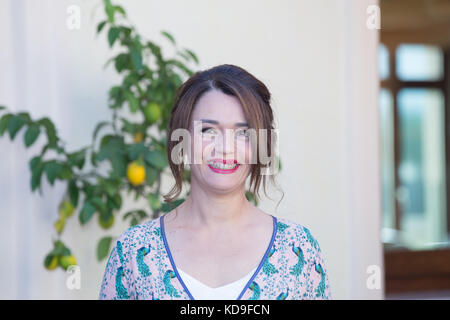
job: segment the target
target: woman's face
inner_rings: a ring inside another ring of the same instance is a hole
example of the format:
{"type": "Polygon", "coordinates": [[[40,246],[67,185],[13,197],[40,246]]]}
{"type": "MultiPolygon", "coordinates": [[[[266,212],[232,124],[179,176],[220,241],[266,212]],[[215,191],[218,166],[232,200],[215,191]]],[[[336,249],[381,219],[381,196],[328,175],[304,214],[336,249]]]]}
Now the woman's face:
{"type": "Polygon", "coordinates": [[[250,170],[249,160],[251,155],[250,150],[250,143],[247,130],[248,124],[239,101],[236,97],[225,94],[218,90],[210,90],[202,95],[195,105],[190,125],[191,143],[191,178],[200,186],[205,189],[224,194],[245,186],[245,182],[250,170]]]}

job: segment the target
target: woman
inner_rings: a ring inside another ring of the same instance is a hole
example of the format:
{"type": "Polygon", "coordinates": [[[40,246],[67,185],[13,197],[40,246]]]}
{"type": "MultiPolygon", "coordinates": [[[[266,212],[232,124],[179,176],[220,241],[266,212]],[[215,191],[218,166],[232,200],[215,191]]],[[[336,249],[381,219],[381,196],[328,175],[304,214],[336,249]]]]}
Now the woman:
{"type": "Polygon", "coordinates": [[[170,203],[182,193],[182,181],[185,165],[189,164],[191,172],[191,188],[186,200],[175,209],[158,218],[128,229],[118,238],[107,263],[99,298],[106,299],[330,299],[331,295],[324,260],[318,243],[306,227],[283,218],[277,218],[258,209],[246,197],[246,180],[250,175],[250,185],[256,197],[262,181],[265,193],[266,177],[274,178],[270,171],[275,158],[273,138],[273,116],[270,104],[270,93],[264,84],[243,69],[232,65],[221,65],[205,71],[196,73],[179,88],[170,119],[167,148],[170,167],[175,179],[175,185],[165,197],[170,203]],[[179,131],[189,134],[183,136],[184,149],[174,137],[179,131]],[[269,150],[269,162],[263,160],[261,149],[269,150]]]}

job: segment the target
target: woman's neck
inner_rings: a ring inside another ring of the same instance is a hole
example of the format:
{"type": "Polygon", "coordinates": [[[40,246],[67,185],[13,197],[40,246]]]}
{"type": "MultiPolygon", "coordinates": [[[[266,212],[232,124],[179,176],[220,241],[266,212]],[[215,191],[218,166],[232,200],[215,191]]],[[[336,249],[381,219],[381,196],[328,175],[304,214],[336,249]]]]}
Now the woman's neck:
{"type": "Polygon", "coordinates": [[[194,182],[191,186],[191,192],[184,203],[179,207],[178,211],[184,219],[184,225],[197,229],[201,229],[212,232],[235,229],[236,227],[244,225],[250,221],[252,217],[250,216],[253,212],[253,207],[248,201],[245,196],[245,186],[240,189],[234,191],[226,194],[220,194],[200,188],[194,182]]]}

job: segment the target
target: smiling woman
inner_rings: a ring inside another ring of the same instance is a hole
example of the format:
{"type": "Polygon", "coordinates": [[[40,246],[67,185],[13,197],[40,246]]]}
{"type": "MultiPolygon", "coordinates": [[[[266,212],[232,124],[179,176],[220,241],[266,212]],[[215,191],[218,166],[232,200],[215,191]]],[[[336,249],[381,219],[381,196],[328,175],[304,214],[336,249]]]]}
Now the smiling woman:
{"type": "Polygon", "coordinates": [[[261,180],[266,194],[266,178],[265,169],[273,163],[275,157],[273,137],[273,115],[270,103],[270,93],[265,85],[242,68],[232,65],[221,65],[205,71],[197,72],[178,89],[170,120],[167,147],[170,166],[176,183],[165,197],[168,202],[175,200],[182,192],[182,177],[187,164],[191,169],[191,187],[189,195],[183,203],[161,217],[133,227],[124,232],[116,242],[106,268],[99,299],[265,299],[331,299],[331,294],[324,260],[318,242],[306,227],[292,221],[263,212],[246,199],[246,181],[250,176],[250,185],[257,196],[261,180]],[[173,133],[181,128],[189,133],[189,146],[181,156],[188,158],[187,162],[179,162],[171,158],[177,142],[171,139],[173,133]],[[261,149],[269,150],[269,161],[263,161],[261,149]]]}
{"type": "MultiPolygon", "coordinates": [[[[226,157],[233,156],[237,157],[245,154],[243,150],[229,150],[230,146],[240,147],[239,143],[233,143],[231,138],[225,146],[221,145],[224,128],[229,130],[243,127],[253,129],[257,140],[260,133],[264,133],[266,142],[265,150],[271,151],[275,150],[273,143],[274,139],[273,113],[270,104],[271,94],[264,84],[242,68],[232,65],[221,65],[202,72],[197,72],[178,89],[169,126],[168,137],[171,137],[172,132],[182,128],[190,131],[193,143],[200,144],[197,138],[201,136],[195,130],[198,126],[192,124],[200,121],[202,133],[207,130],[208,135],[219,134],[215,140],[219,143],[217,152],[226,157]],[[229,147],[227,151],[224,147],[229,147]]],[[[246,168],[240,168],[243,173],[247,168],[250,173],[250,185],[257,197],[260,184],[262,181],[265,193],[266,175],[260,173],[268,165],[260,162],[259,154],[253,152],[253,166],[246,168]]],[[[176,164],[172,161],[168,161],[175,179],[175,186],[166,196],[166,200],[171,201],[181,193],[184,164],[176,164]]],[[[171,159],[173,149],[178,142],[169,139],[167,145],[168,155],[171,159]]],[[[212,146],[204,142],[204,153],[210,150],[212,146]]],[[[275,162],[275,153],[271,152],[271,161],[275,162]]],[[[253,141],[252,147],[256,148],[258,141],[253,141]]],[[[212,140],[207,135],[203,140],[212,140]]],[[[274,175],[269,175],[273,182],[274,175]]],[[[208,160],[200,156],[201,160],[208,160]]],[[[246,144],[247,149],[250,144],[246,144]]]]}

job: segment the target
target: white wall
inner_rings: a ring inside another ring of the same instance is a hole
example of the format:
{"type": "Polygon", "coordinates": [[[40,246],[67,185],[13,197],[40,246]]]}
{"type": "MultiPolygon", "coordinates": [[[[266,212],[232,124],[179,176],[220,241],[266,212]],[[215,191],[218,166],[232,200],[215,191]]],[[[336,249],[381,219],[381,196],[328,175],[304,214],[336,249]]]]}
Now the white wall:
{"type": "MultiPolygon", "coordinates": [[[[286,195],[275,213],[276,201],[263,201],[262,208],[279,216],[292,219],[309,227],[319,241],[326,260],[333,299],[383,299],[383,290],[370,290],[366,288],[367,265],[383,265],[380,237],[380,188],[376,53],[379,31],[366,29],[366,8],[378,0],[258,1],[181,1],[147,1],[130,0],[118,2],[124,5],[131,20],[146,37],[171,48],[159,34],[160,29],[172,32],[179,44],[197,53],[201,61],[200,70],[226,62],[242,66],[266,83],[273,95],[273,104],[280,130],[280,150],[284,168],[278,180],[286,195]]],[[[76,0],[52,1],[1,0],[0,5],[0,38],[3,44],[0,54],[0,103],[16,111],[28,110],[34,118],[48,115],[57,124],[58,132],[71,151],[89,143],[96,122],[110,118],[106,104],[107,90],[119,80],[111,69],[102,69],[104,62],[112,55],[106,44],[105,34],[95,37],[95,27],[104,15],[99,1],[76,0]],[[70,30],[66,27],[67,7],[73,3],[81,8],[81,30],[70,30]]],[[[45,181],[43,197],[30,192],[29,159],[41,150],[43,137],[31,150],[24,149],[22,131],[12,144],[7,135],[0,139],[0,219],[0,253],[4,262],[0,266],[1,298],[15,299],[58,298],[79,298],[96,299],[105,264],[96,262],[94,246],[103,233],[93,220],[82,228],[74,217],[63,237],[75,253],[82,271],[82,289],[70,292],[65,286],[66,275],[63,271],[49,272],[42,267],[43,257],[51,248],[52,225],[57,216],[57,206],[65,190],[62,183],[53,188],[45,181]]],[[[118,235],[127,225],[116,225],[112,233],[118,235]]],[[[130,200],[126,207],[137,207],[146,203],[134,204],[130,200]]]]}

